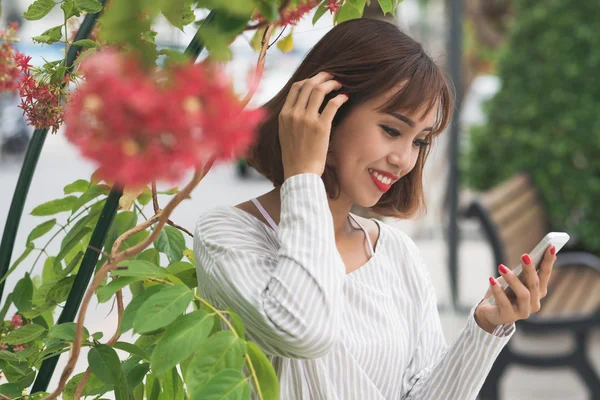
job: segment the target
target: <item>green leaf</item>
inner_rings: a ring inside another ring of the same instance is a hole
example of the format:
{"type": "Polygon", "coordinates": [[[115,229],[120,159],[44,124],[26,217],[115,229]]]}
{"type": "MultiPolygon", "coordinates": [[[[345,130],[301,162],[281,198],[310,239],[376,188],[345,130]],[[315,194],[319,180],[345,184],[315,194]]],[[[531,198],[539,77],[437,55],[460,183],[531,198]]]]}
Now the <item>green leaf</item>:
{"type": "Polygon", "coordinates": [[[88,227],[83,227],[74,235],[70,239],[61,249],[59,253],[56,257],[54,261],[55,266],[59,264],[65,257],[82,239],[85,236],[93,230],[88,227]]]}
{"type": "MultiPolygon", "coordinates": [[[[151,190],[147,187],[145,187],[144,192],[137,198],[137,202],[141,205],[144,206],[148,204],[152,199],[152,194],[151,190]]],[[[160,51],[163,51],[167,49],[164,49],[160,51]]]]}
{"type": "Polygon", "coordinates": [[[62,265],[55,269],[55,257],[51,256],[45,260],[42,272],[42,283],[47,284],[55,281],[60,280],[62,271],[62,265]]]}
{"type": "Polygon", "coordinates": [[[385,15],[388,13],[392,13],[394,10],[393,1],[391,0],[378,0],[380,7],[383,12],[384,16],[385,15]]]}
{"type": "MultiPolygon", "coordinates": [[[[101,395],[99,392],[102,388],[111,387],[104,384],[96,375],[92,373],[86,383],[85,388],[83,393],[85,397],[86,396],[101,395]]],[[[73,400],[76,388],[80,381],[84,373],[79,373],[71,378],[67,384],[64,391],[62,395],[64,400],[73,400]]]]}
{"type": "Polygon", "coordinates": [[[96,13],[101,11],[103,7],[101,3],[96,0],[75,0],[75,3],[78,8],[82,11],[89,13],[96,13]]]}
{"type": "Polygon", "coordinates": [[[145,250],[139,254],[134,258],[137,260],[142,260],[147,261],[155,265],[159,265],[160,263],[160,256],[157,250],[153,248],[150,248],[145,250]]]}
{"type": "Polygon", "coordinates": [[[16,354],[9,351],[4,350],[0,350],[0,360],[11,361],[15,362],[19,361],[16,354]]]}
{"type": "Polygon", "coordinates": [[[58,42],[62,39],[63,31],[62,33],[63,25],[58,26],[54,27],[47,30],[38,36],[33,36],[32,39],[34,42],[48,44],[52,44],[58,42]]]}
{"type": "Polygon", "coordinates": [[[57,3],[54,2],[54,0],[36,0],[33,4],[32,3],[24,14],[23,13],[24,18],[30,21],[42,19],[44,17],[52,10],[57,3]]]}
{"type": "Polygon", "coordinates": [[[171,188],[163,191],[159,191],[157,192],[158,194],[171,195],[177,194],[180,190],[179,191],[179,187],[173,187],[171,188]]]}
{"type": "Polygon", "coordinates": [[[34,228],[30,233],[27,239],[26,243],[30,243],[34,240],[44,235],[50,231],[56,224],[56,219],[52,219],[42,223],[34,228]]]}
{"type": "Polygon", "coordinates": [[[90,210],[88,214],[78,220],[66,234],[61,242],[61,248],[65,247],[66,244],[71,241],[74,236],[79,235],[80,231],[84,229],[87,226],[93,228],[96,224],[99,218],[100,212],[95,210],[90,210]]]}
{"type": "MultiPolygon", "coordinates": [[[[48,334],[48,338],[55,338],[67,341],[73,341],[75,336],[76,327],[76,323],[72,322],[65,322],[67,323],[62,323],[51,328],[48,334]]],[[[88,339],[90,335],[88,330],[84,326],[83,331],[83,339],[86,340],[88,339]]]]}
{"type": "Polygon", "coordinates": [[[83,257],[84,253],[80,250],[75,256],[69,263],[64,270],[61,271],[60,276],[66,276],[73,271],[79,266],[79,264],[83,257]]]}
{"type": "Polygon", "coordinates": [[[200,310],[179,317],[166,331],[153,350],[151,358],[152,369],[155,374],[159,376],[163,374],[194,353],[194,352],[201,344],[204,339],[208,337],[212,327],[213,321],[212,315],[206,313],[200,310]]]}
{"type": "Polygon", "coordinates": [[[277,5],[274,2],[266,0],[259,0],[257,5],[258,11],[259,9],[260,14],[270,22],[278,21],[279,17],[279,13],[277,5]]]}
{"type": "MultiPolygon", "coordinates": [[[[69,184],[64,187],[64,194],[68,194],[80,192],[82,193],[84,192],[89,188],[90,184],[87,180],[81,179],[80,179],[69,184]]],[[[67,0],[71,2],[74,0],[67,0]]],[[[62,3],[64,4],[62,5],[66,4],[68,3],[62,3]]]]}
{"type": "Polygon", "coordinates": [[[139,260],[127,260],[120,263],[116,270],[110,272],[112,276],[118,276],[122,277],[126,276],[133,277],[138,277],[144,279],[152,277],[161,277],[167,274],[166,270],[155,265],[147,261],[139,260]]]}
{"type": "MultiPolygon", "coordinates": [[[[67,20],[72,17],[75,16],[79,17],[81,15],[81,11],[75,6],[74,0],[64,0],[64,1],[61,5],[61,9],[63,9],[64,15],[64,19],[67,20]]],[[[66,191],[65,194],[67,194],[66,191]]]]}
{"type": "Polygon", "coordinates": [[[4,340],[5,343],[10,345],[21,344],[26,344],[37,339],[41,337],[46,330],[41,326],[37,324],[32,323],[23,326],[9,333],[4,340]]]}
{"type": "Polygon", "coordinates": [[[168,256],[170,263],[173,263],[179,261],[183,258],[183,253],[186,248],[184,235],[177,229],[167,225],[161,232],[154,243],[155,248],[160,252],[164,253],[168,256]]]}
{"type": "Polygon", "coordinates": [[[152,295],[158,292],[162,289],[162,285],[156,285],[150,287],[146,289],[140,294],[133,297],[132,301],[128,304],[123,313],[121,321],[120,332],[124,333],[133,328],[134,319],[139,309],[144,302],[152,295]]]}
{"type": "Polygon", "coordinates": [[[247,351],[253,366],[255,370],[262,394],[264,400],[269,400],[273,399],[275,400],[279,398],[279,391],[280,393],[279,383],[277,376],[272,364],[266,356],[254,342],[247,342],[247,351]]]}
{"type": "Polygon", "coordinates": [[[187,307],[194,296],[192,291],[184,285],[174,285],[172,286],[163,286],[159,292],[152,295],[144,302],[138,311],[134,321],[134,331],[137,333],[145,333],[153,331],[163,327],[174,321],[187,307]]]}
{"type": "MultiPolygon", "coordinates": [[[[112,346],[116,349],[122,350],[127,352],[133,355],[136,355],[143,359],[148,360],[150,360],[150,356],[146,351],[142,349],[138,346],[134,344],[126,342],[117,342],[112,346]]],[[[131,386],[134,387],[136,386],[131,386]]]]}
{"type": "Polygon", "coordinates": [[[97,185],[93,185],[86,190],[77,200],[73,205],[70,212],[74,213],[80,208],[92,200],[103,194],[106,194],[106,191],[104,187],[97,185]]]}
{"type": "Polygon", "coordinates": [[[22,394],[20,389],[16,384],[12,383],[5,383],[1,385],[0,386],[0,393],[10,399],[11,398],[17,398],[21,397],[22,394]]]}
{"type": "Polygon", "coordinates": [[[10,292],[5,300],[5,303],[1,310],[0,311],[0,321],[3,321],[5,318],[9,308],[12,304],[13,294],[11,291],[11,294],[10,292]]]}
{"type": "Polygon", "coordinates": [[[28,369],[23,377],[16,382],[15,382],[18,387],[22,390],[23,390],[30,386],[34,382],[36,374],[36,371],[32,369],[28,369]]]}
{"type": "Polygon", "coordinates": [[[245,361],[243,356],[246,351],[246,343],[228,331],[222,331],[215,334],[202,342],[196,351],[194,356],[188,365],[185,380],[191,393],[196,391],[214,376],[221,370],[229,368],[240,371],[243,366],[245,361]]]}
{"type": "Polygon", "coordinates": [[[20,265],[21,262],[25,260],[34,249],[34,247],[33,243],[28,243],[25,250],[21,256],[17,259],[6,273],[0,280],[0,283],[5,281],[4,280],[20,265]]]}
{"type": "Polygon", "coordinates": [[[146,362],[147,363],[138,364],[134,366],[127,372],[126,376],[127,382],[127,386],[130,388],[134,388],[138,386],[143,380],[146,375],[150,369],[150,364],[146,362]]]}
{"type": "Polygon", "coordinates": [[[163,384],[163,398],[167,398],[170,400],[184,400],[185,393],[182,380],[180,376],[176,367],[174,367],[164,375],[162,380],[163,384]]]}
{"type": "Polygon", "coordinates": [[[191,264],[187,262],[180,261],[170,265],[166,269],[167,272],[175,276],[190,288],[194,288],[198,286],[197,275],[196,268],[191,264]]]}
{"type": "Polygon", "coordinates": [[[320,18],[325,14],[327,10],[326,5],[328,4],[329,0],[323,0],[316,10],[312,20],[312,24],[315,25],[320,18]]]}
{"type": "Polygon", "coordinates": [[[98,303],[103,303],[107,301],[119,290],[132,283],[142,279],[144,279],[140,277],[124,277],[115,279],[110,282],[105,286],[99,288],[96,293],[98,298],[98,303]]]}
{"type": "Polygon", "coordinates": [[[101,48],[101,46],[97,43],[92,40],[88,39],[81,39],[83,40],[79,40],[72,43],[73,46],[79,46],[83,48],[101,48]]]}
{"type": "Polygon", "coordinates": [[[132,228],[136,226],[138,218],[134,212],[128,211],[119,212],[115,217],[105,241],[104,247],[105,251],[110,253],[113,245],[116,239],[121,235],[132,228]]]}
{"type": "Polygon", "coordinates": [[[364,9],[366,0],[347,0],[340,8],[336,16],[336,24],[338,24],[348,20],[361,18],[363,14],[364,9]]]}
{"type": "Polygon", "coordinates": [[[109,346],[101,344],[91,349],[88,354],[88,362],[91,370],[99,379],[105,383],[114,385],[118,384],[122,373],[119,357],[115,351],[109,346]]]}
{"type": "Polygon", "coordinates": [[[233,328],[234,326],[235,331],[241,339],[246,340],[245,332],[245,328],[243,323],[241,319],[237,313],[233,312],[233,311],[230,307],[228,308],[229,316],[231,317],[233,328]]]}
{"type": "Polygon", "coordinates": [[[33,289],[33,284],[28,273],[26,273],[22,279],[18,281],[14,289],[14,294],[13,301],[15,305],[20,312],[25,312],[30,310],[32,306],[33,289]]]}
{"type": "Polygon", "coordinates": [[[47,299],[57,304],[61,303],[67,300],[67,298],[75,280],[76,276],[70,276],[65,278],[64,278],[53,284],[47,294],[47,299]]]}
{"type": "Polygon", "coordinates": [[[78,200],[76,196],[68,196],[61,199],[52,200],[46,203],[40,205],[35,208],[31,213],[32,216],[47,216],[56,214],[62,212],[71,211],[72,208],[77,201],[78,200]]]}
{"type": "Polygon", "coordinates": [[[162,12],[166,19],[174,26],[183,31],[183,27],[195,21],[194,11],[192,9],[192,0],[162,0],[162,12]]]}
{"type": "Polygon", "coordinates": [[[161,393],[161,387],[160,383],[158,379],[152,375],[148,375],[146,383],[147,387],[147,396],[148,400],[159,400],[161,393]]]}
{"type": "Polygon", "coordinates": [[[250,389],[245,377],[240,371],[231,369],[224,369],[212,377],[201,386],[197,386],[193,382],[186,381],[190,395],[193,399],[211,400],[232,399],[240,400],[249,398],[250,393],[250,389]]]}

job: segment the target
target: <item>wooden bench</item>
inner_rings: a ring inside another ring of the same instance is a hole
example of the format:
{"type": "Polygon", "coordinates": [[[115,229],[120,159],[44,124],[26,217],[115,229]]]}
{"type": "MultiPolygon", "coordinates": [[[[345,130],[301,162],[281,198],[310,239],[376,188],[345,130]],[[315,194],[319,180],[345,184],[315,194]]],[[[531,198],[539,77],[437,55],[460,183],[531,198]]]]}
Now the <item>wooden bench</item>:
{"type": "MultiPolygon", "coordinates": [[[[600,399],[600,379],[590,363],[587,343],[592,330],[600,327],[600,258],[591,253],[564,249],[559,251],[548,289],[548,294],[542,301],[542,309],[528,319],[517,322],[517,329],[528,335],[541,335],[559,332],[570,332],[574,337],[576,345],[573,351],[564,355],[537,355],[520,353],[509,343],[497,359],[480,393],[480,400],[499,400],[499,381],[507,366],[513,364],[543,368],[571,367],[577,372],[589,390],[591,399],[600,399]]],[[[480,223],[486,239],[490,244],[493,251],[494,261],[492,276],[498,276],[496,268],[501,262],[511,269],[519,265],[521,255],[531,250],[550,230],[550,223],[542,201],[530,177],[524,174],[519,174],[482,194],[468,206],[464,213],[465,217],[477,219],[480,223]]]]}

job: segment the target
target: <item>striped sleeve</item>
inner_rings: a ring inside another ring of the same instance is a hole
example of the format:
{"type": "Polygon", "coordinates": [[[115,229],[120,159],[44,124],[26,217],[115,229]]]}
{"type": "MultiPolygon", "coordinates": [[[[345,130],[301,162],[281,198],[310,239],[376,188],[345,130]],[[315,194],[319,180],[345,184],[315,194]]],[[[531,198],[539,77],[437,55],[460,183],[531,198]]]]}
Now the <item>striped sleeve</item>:
{"type": "Polygon", "coordinates": [[[268,354],[291,358],[309,359],[321,357],[330,350],[338,333],[342,303],[345,266],[336,249],[332,218],[323,181],[316,174],[300,174],[286,179],[281,189],[281,211],[278,235],[280,246],[277,255],[264,249],[264,238],[252,238],[247,229],[229,229],[223,219],[201,218],[196,228],[195,249],[199,280],[205,280],[201,285],[211,289],[223,304],[229,306],[240,316],[246,327],[248,335],[268,354]]]}
{"type": "Polygon", "coordinates": [[[488,333],[477,325],[474,316],[475,306],[471,311],[466,325],[451,345],[447,346],[444,337],[437,307],[437,298],[430,278],[423,264],[419,255],[417,255],[417,268],[422,270],[423,281],[424,305],[422,309],[422,321],[415,351],[411,360],[403,382],[407,394],[403,399],[410,400],[444,400],[461,399],[470,400],[476,398],[495,360],[514,333],[514,326],[504,336],[500,336],[488,333]]]}

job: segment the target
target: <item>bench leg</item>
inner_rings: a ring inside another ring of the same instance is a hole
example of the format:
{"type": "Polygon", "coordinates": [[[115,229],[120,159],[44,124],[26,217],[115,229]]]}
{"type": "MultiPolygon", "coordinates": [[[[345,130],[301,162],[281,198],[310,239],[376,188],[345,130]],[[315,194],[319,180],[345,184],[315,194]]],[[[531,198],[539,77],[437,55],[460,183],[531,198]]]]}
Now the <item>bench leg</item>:
{"type": "Polygon", "coordinates": [[[479,400],[500,400],[500,387],[499,389],[500,380],[506,368],[511,362],[512,354],[508,345],[501,352],[494,363],[483,385],[478,397],[479,400]]]}
{"type": "Polygon", "coordinates": [[[588,332],[576,332],[576,346],[574,362],[573,366],[579,374],[590,392],[590,399],[597,399],[600,394],[600,378],[589,361],[587,354],[587,346],[588,332]]]}

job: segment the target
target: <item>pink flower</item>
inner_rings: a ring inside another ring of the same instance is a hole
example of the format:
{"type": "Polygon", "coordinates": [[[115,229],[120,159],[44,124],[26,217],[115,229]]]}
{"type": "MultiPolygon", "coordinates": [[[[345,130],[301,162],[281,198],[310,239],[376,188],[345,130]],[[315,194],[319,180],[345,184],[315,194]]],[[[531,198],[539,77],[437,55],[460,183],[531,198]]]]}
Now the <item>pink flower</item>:
{"type": "Polygon", "coordinates": [[[38,81],[32,72],[32,66],[28,63],[32,58],[17,51],[14,57],[15,63],[21,71],[21,75],[18,86],[21,103],[18,108],[23,109],[23,114],[27,116],[29,124],[37,128],[52,128],[52,133],[56,133],[63,121],[63,116],[64,110],[61,101],[66,96],[59,84],[51,84],[38,81]]]}
{"type": "Polygon", "coordinates": [[[8,351],[8,345],[5,344],[0,342],[0,350],[6,351],[7,349],[8,351]]]}
{"type": "Polygon", "coordinates": [[[306,15],[315,7],[320,3],[320,0],[305,0],[294,8],[290,10],[286,9],[281,14],[281,18],[279,22],[279,26],[295,25],[306,15]]]}
{"type": "Polygon", "coordinates": [[[13,42],[17,40],[15,36],[18,29],[18,24],[12,22],[9,27],[0,31],[0,92],[12,92],[16,90],[20,73],[18,68],[13,58],[15,53],[13,42]]]}
{"type": "Polygon", "coordinates": [[[14,353],[18,353],[24,350],[27,346],[27,344],[18,344],[14,346],[13,347],[13,351],[14,353]]]}
{"type": "Polygon", "coordinates": [[[341,0],[328,0],[328,2],[325,6],[325,8],[329,10],[331,14],[336,13],[339,9],[341,6],[341,0]]]}
{"type": "Polygon", "coordinates": [[[15,314],[9,323],[13,328],[14,329],[18,329],[19,327],[23,326],[23,322],[22,318],[19,314],[15,314]]]}
{"type": "Polygon", "coordinates": [[[232,91],[230,82],[218,68],[205,63],[174,66],[160,75],[146,72],[137,61],[111,50],[106,50],[90,56],[80,68],[86,80],[72,96],[67,108],[65,116],[67,138],[78,147],[83,155],[99,163],[99,174],[108,181],[116,181],[123,185],[135,187],[156,180],[177,181],[189,169],[200,165],[213,155],[222,160],[234,158],[244,153],[253,140],[255,128],[263,118],[263,110],[243,110],[239,101],[232,91]]]}

